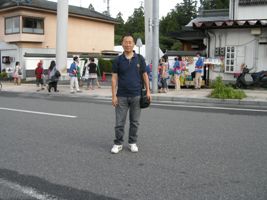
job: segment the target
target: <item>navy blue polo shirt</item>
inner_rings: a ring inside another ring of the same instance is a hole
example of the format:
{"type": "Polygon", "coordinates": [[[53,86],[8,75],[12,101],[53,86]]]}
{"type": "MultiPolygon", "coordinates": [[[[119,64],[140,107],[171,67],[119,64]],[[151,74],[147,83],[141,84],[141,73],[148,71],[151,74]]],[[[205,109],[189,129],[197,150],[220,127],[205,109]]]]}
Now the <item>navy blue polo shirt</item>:
{"type": "Polygon", "coordinates": [[[118,76],[118,83],[117,96],[122,97],[129,97],[140,96],[141,90],[141,80],[139,68],[140,68],[142,74],[146,72],[145,69],[145,61],[143,57],[142,56],[138,56],[138,54],[134,53],[134,55],[131,59],[127,59],[124,54],[121,55],[116,58],[113,63],[112,68],[112,72],[117,74],[118,76]],[[139,63],[141,64],[138,64],[138,60],[140,60],[139,63]]]}

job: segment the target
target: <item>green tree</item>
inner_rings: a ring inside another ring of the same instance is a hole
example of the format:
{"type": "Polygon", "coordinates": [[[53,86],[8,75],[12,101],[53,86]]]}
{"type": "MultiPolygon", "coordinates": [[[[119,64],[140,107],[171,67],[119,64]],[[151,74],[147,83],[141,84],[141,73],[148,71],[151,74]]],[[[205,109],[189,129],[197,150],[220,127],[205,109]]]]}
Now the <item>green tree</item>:
{"type": "Polygon", "coordinates": [[[171,12],[167,14],[167,16],[162,18],[160,22],[160,35],[163,37],[160,42],[160,46],[163,51],[167,49],[180,50],[175,48],[181,48],[181,44],[179,42],[174,40],[170,37],[171,33],[174,33],[179,31],[186,25],[194,18],[196,17],[197,13],[196,6],[197,8],[197,2],[194,0],[183,0],[183,2],[179,4],[179,2],[171,12]]]}
{"type": "Polygon", "coordinates": [[[200,0],[201,7],[205,10],[214,9],[225,9],[229,8],[229,0],[200,0]]]}
{"type": "Polygon", "coordinates": [[[124,21],[122,17],[122,13],[120,12],[119,12],[116,17],[116,19],[118,23],[118,24],[115,25],[115,45],[120,45],[121,43],[121,38],[125,31],[124,30],[124,21]]]}
{"type": "Polygon", "coordinates": [[[133,15],[129,17],[126,23],[125,24],[125,28],[124,30],[125,32],[134,34],[134,33],[138,34],[138,37],[144,38],[144,7],[142,6],[138,7],[140,8],[135,9],[133,15]]]}

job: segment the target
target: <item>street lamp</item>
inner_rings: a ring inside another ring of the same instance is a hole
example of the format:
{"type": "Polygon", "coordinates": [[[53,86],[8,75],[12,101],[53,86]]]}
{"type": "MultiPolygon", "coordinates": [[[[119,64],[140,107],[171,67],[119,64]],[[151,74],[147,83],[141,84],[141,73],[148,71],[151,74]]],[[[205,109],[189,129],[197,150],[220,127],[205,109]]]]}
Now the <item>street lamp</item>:
{"type": "Polygon", "coordinates": [[[142,47],[142,42],[141,38],[138,38],[136,42],[136,46],[138,47],[139,52],[138,52],[140,55],[140,47],[142,47]]]}

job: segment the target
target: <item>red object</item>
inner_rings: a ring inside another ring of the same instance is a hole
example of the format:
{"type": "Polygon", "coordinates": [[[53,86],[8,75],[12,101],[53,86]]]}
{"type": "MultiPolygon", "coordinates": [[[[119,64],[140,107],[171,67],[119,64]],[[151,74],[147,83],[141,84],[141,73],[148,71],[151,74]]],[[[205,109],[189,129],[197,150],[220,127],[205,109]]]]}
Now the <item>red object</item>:
{"type": "Polygon", "coordinates": [[[105,72],[103,72],[102,77],[102,81],[106,81],[106,77],[105,72]]]}
{"type": "Polygon", "coordinates": [[[37,67],[35,70],[35,72],[36,78],[41,79],[42,77],[43,72],[43,68],[41,67],[37,67]]]}

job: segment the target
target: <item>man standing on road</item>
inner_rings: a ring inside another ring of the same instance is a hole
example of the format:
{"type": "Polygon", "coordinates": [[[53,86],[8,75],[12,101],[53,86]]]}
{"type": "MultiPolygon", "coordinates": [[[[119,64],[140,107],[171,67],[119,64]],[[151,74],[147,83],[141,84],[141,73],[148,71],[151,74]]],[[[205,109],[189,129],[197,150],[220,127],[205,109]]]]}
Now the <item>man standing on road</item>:
{"type": "Polygon", "coordinates": [[[130,122],[129,133],[129,137],[128,141],[131,152],[138,152],[137,141],[137,134],[139,123],[140,116],[141,112],[140,105],[141,83],[141,78],[140,74],[142,74],[144,81],[145,86],[147,90],[147,96],[151,102],[151,96],[149,88],[149,80],[145,68],[146,64],[144,58],[135,53],[133,50],[135,44],[133,36],[129,34],[122,36],[122,45],[124,50],[123,54],[117,57],[114,62],[112,68],[112,104],[115,108],[116,119],[115,130],[115,137],[114,144],[111,150],[112,153],[117,153],[121,151],[123,147],[123,140],[125,124],[128,110],[129,110],[129,118],[130,122]]]}

